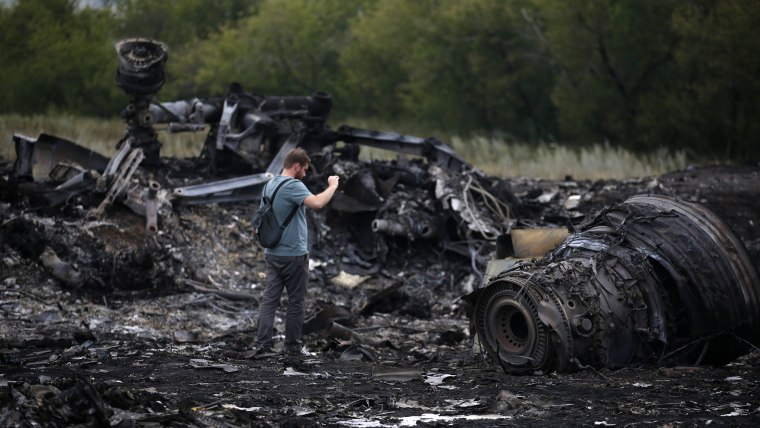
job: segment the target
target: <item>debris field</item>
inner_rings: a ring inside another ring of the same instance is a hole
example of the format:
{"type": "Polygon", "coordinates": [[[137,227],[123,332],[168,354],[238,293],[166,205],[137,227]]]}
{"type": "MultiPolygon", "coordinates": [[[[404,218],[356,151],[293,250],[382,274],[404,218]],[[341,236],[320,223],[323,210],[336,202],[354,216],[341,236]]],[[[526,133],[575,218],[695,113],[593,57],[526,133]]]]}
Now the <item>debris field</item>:
{"type": "MultiPolygon", "coordinates": [[[[483,284],[471,257],[444,249],[444,242],[385,235],[382,255],[366,255],[341,213],[331,209],[315,214],[324,229],[313,244],[305,342],[312,355],[296,358],[283,355],[254,360],[250,346],[255,334],[256,300],[264,285],[263,254],[253,238],[249,220],[256,205],[250,202],[178,206],[161,218],[156,235],[146,233],[145,219],[119,204],[111,205],[100,220],[84,216],[93,203],[84,196],[55,209],[37,205],[11,185],[11,161],[3,161],[0,193],[1,333],[0,422],[4,425],[194,426],[303,425],[358,426],[450,425],[595,424],[748,424],[758,420],[760,402],[757,395],[760,361],[757,349],[725,365],[643,365],[616,370],[581,367],[569,372],[535,372],[528,376],[508,375],[475,341],[462,297],[483,284]]],[[[752,261],[760,256],[759,168],[714,167],[619,182],[550,181],[521,178],[510,180],[513,193],[522,200],[526,223],[560,225],[559,218],[577,221],[587,213],[640,194],[656,193],[703,203],[724,218],[744,244],[752,261]]],[[[181,185],[195,166],[192,160],[166,159],[150,175],[168,187],[181,185]]]]}

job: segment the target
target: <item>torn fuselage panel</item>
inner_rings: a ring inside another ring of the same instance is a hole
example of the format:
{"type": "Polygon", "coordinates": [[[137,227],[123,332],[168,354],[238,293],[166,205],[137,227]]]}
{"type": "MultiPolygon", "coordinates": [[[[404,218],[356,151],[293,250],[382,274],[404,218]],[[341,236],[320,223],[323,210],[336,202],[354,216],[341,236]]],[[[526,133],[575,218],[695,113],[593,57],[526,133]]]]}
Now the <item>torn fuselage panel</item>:
{"type": "Polygon", "coordinates": [[[14,134],[13,138],[16,152],[16,160],[14,164],[13,175],[20,179],[31,179],[35,181],[47,181],[52,170],[61,162],[75,163],[87,170],[103,171],[108,163],[108,158],[65,139],[42,133],[36,140],[20,134],[14,134]]]}

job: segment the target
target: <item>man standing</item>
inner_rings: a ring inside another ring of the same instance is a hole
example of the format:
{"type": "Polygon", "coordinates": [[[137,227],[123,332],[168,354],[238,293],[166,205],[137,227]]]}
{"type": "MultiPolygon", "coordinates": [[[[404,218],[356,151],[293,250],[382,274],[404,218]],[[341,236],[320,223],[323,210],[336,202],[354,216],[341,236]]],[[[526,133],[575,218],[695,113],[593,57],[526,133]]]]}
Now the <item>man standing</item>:
{"type": "Polygon", "coordinates": [[[287,290],[288,298],[284,349],[287,353],[300,355],[303,349],[301,338],[309,274],[308,259],[306,207],[313,209],[320,209],[327,205],[338,188],[339,176],[329,176],[327,189],[316,195],[312,194],[301,181],[305,176],[310,166],[311,160],[303,149],[295,148],[285,158],[281,174],[271,180],[265,187],[262,194],[271,198],[273,192],[282,181],[287,181],[278,191],[272,208],[279,223],[283,223],[295,206],[298,206],[297,212],[283,232],[281,240],[275,247],[265,249],[265,254],[267,273],[267,285],[259,306],[256,345],[256,355],[264,355],[272,353],[272,341],[275,311],[279,305],[283,289],[287,290]]]}

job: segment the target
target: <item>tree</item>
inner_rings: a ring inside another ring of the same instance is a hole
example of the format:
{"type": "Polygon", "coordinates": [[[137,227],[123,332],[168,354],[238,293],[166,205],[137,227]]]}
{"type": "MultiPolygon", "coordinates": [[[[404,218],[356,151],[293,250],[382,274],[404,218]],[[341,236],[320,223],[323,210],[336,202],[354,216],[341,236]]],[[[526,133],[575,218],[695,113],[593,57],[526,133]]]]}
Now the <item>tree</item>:
{"type": "Polygon", "coordinates": [[[340,92],[342,86],[339,79],[338,58],[344,43],[350,20],[357,16],[361,1],[329,0],[318,2],[303,0],[292,0],[287,2],[263,1],[257,14],[240,21],[239,25],[227,27],[203,41],[196,43],[194,47],[181,55],[170,68],[183,92],[195,91],[217,93],[231,81],[238,81],[249,91],[271,94],[307,95],[315,91],[340,92]]]}
{"type": "Polygon", "coordinates": [[[112,82],[117,63],[111,40],[112,18],[107,10],[77,9],[74,0],[20,0],[10,8],[3,8],[0,14],[0,61],[0,112],[34,113],[57,109],[89,114],[101,113],[115,106],[117,90],[112,82]]]}
{"type": "Polygon", "coordinates": [[[642,100],[649,100],[651,94],[659,94],[667,90],[672,75],[673,55],[678,39],[670,27],[671,14],[678,2],[674,0],[650,1],[628,0],[569,0],[561,2],[537,0],[547,30],[545,35],[549,50],[558,72],[558,81],[553,94],[554,102],[559,111],[559,123],[565,137],[576,140],[605,140],[642,147],[653,142],[641,139],[639,116],[650,106],[642,100]]]}
{"type": "Polygon", "coordinates": [[[234,25],[239,20],[255,13],[260,2],[248,0],[165,0],[161,1],[147,0],[114,0],[118,18],[120,23],[118,33],[121,38],[134,37],[155,39],[166,43],[171,49],[180,51],[186,46],[207,38],[226,26],[234,25]]]}
{"type": "Polygon", "coordinates": [[[360,114],[390,119],[397,118],[404,112],[403,103],[404,87],[409,81],[407,66],[409,53],[416,41],[424,34],[427,21],[435,9],[435,2],[427,1],[408,2],[401,0],[385,0],[365,8],[351,27],[349,43],[341,53],[340,62],[349,96],[348,101],[353,111],[360,114]]]}
{"type": "Polygon", "coordinates": [[[670,120],[666,122],[653,120],[655,135],[668,135],[680,145],[693,148],[697,153],[716,153],[727,159],[760,159],[760,61],[756,53],[760,50],[760,42],[756,30],[760,22],[760,3],[741,0],[699,0],[686,3],[677,8],[672,25],[682,41],[674,54],[678,67],[679,84],[665,98],[670,120]]]}
{"type": "Polygon", "coordinates": [[[554,133],[554,112],[549,96],[553,83],[553,74],[549,64],[534,54],[537,46],[532,37],[531,28],[522,15],[533,6],[527,1],[466,0],[441,3],[439,15],[434,18],[431,35],[419,49],[415,49],[409,67],[411,79],[406,106],[409,111],[420,111],[429,118],[438,119],[432,123],[437,127],[459,132],[488,132],[499,131],[523,139],[547,138],[554,133]]]}
{"type": "Polygon", "coordinates": [[[553,110],[548,96],[552,83],[552,70],[534,54],[534,41],[528,36],[530,28],[522,17],[523,9],[532,7],[529,1],[464,0],[460,1],[415,1],[388,0],[379,3],[360,18],[353,27],[351,43],[340,58],[359,111],[392,119],[403,115],[444,130],[462,132],[502,130],[526,139],[552,134],[553,110]]]}

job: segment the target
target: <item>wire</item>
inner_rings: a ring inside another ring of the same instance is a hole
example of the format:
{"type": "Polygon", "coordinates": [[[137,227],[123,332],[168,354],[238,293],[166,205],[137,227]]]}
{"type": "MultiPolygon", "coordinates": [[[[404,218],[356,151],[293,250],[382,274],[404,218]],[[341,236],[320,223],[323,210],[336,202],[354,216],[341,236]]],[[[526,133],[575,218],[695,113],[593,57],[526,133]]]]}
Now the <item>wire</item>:
{"type": "Polygon", "coordinates": [[[484,201],[486,207],[491,212],[498,216],[498,219],[507,224],[507,231],[510,227],[511,219],[509,207],[500,201],[473,179],[472,174],[466,174],[467,180],[462,192],[464,207],[476,229],[486,238],[492,240],[496,239],[499,234],[490,233],[487,226],[481,219],[477,212],[473,209],[475,203],[473,194],[479,194],[484,201]]]}

